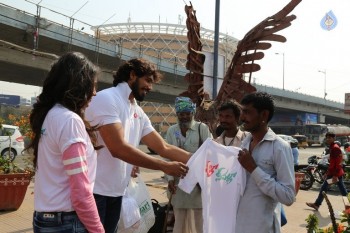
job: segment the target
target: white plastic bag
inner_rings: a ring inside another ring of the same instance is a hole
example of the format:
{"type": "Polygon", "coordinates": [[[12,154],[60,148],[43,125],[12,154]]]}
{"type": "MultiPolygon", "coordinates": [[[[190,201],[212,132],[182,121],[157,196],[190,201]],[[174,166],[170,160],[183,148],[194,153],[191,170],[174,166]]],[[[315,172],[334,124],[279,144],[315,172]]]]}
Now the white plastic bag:
{"type": "MultiPolygon", "coordinates": [[[[131,179],[127,188],[127,194],[128,198],[132,198],[135,199],[137,204],[139,208],[139,212],[141,217],[140,221],[133,223],[133,220],[129,221],[129,224],[126,225],[124,221],[126,218],[122,215],[126,213],[121,213],[121,219],[120,223],[118,227],[118,232],[123,233],[147,233],[150,228],[154,225],[155,221],[155,216],[153,208],[152,203],[147,187],[141,178],[139,173],[136,179],[131,179]],[[132,225],[128,227],[126,226],[132,224],[132,225]]],[[[127,218],[131,219],[131,217],[127,215],[126,219],[127,218]]],[[[123,206],[122,209],[123,211],[123,206]]]]}
{"type": "Polygon", "coordinates": [[[128,194],[128,191],[124,197],[123,195],[121,212],[120,216],[120,220],[118,224],[118,232],[123,233],[133,232],[132,229],[136,229],[139,227],[141,218],[139,207],[135,199],[128,194]]]}

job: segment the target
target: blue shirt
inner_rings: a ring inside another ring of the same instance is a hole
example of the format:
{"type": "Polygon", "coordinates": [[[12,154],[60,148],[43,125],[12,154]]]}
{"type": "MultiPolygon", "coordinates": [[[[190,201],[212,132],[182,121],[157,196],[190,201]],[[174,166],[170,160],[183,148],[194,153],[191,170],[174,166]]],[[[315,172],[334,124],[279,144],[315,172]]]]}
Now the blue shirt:
{"type": "MultiPolygon", "coordinates": [[[[255,147],[251,153],[255,161],[257,167],[250,175],[247,171],[246,187],[243,195],[240,200],[237,217],[236,228],[236,232],[245,233],[259,232],[270,233],[281,233],[279,217],[274,211],[279,202],[285,205],[290,206],[295,200],[295,179],[292,153],[289,143],[277,136],[270,128],[262,140],[255,147]]],[[[253,136],[249,133],[242,143],[242,148],[248,149],[253,136]]]]}
{"type": "Polygon", "coordinates": [[[292,147],[292,153],[293,157],[294,165],[298,165],[298,163],[299,151],[297,147],[292,147]]]}

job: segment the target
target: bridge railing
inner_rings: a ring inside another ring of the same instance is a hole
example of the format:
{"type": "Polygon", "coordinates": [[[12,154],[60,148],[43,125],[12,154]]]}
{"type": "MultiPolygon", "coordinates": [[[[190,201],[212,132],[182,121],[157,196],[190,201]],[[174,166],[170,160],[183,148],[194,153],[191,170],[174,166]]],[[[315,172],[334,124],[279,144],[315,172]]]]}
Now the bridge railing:
{"type": "Polygon", "coordinates": [[[291,99],[298,100],[305,102],[309,102],[314,104],[318,104],[323,106],[327,106],[333,108],[344,109],[344,103],[334,101],[321,98],[301,93],[287,90],[265,85],[255,83],[253,84],[257,89],[258,91],[262,91],[267,92],[275,96],[278,96],[291,99]]]}
{"type": "MultiPolygon", "coordinates": [[[[135,57],[143,57],[150,60],[157,65],[160,70],[167,72],[173,73],[180,76],[184,76],[188,72],[184,66],[184,61],[173,55],[173,54],[162,51],[143,44],[136,48],[135,47],[131,48],[123,47],[123,43],[119,43],[118,41],[111,41],[106,38],[101,38],[98,30],[92,30],[92,28],[97,28],[89,24],[74,18],[48,8],[34,4],[33,12],[36,8],[37,13],[35,14],[28,12],[0,3],[0,17],[2,23],[21,28],[25,30],[30,39],[33,39],[34,43],[34,47],[28,49],[40,50],[40,37],[44,36],[62,41],[68,44],[67,50],[69,51],[73,45],[80,46],[95,51],[97,58],[99,53],[108,55],[114,57],[118,57],[123,60],[128,60],[135,57]],[[49,16],[55,20],[46,19],[46,16],[49,16]],[[56,21],[60,21],[62,23],[57,23],[56,21]]],[[[128,40],[123,37],[124,42],[128,40]]]]}

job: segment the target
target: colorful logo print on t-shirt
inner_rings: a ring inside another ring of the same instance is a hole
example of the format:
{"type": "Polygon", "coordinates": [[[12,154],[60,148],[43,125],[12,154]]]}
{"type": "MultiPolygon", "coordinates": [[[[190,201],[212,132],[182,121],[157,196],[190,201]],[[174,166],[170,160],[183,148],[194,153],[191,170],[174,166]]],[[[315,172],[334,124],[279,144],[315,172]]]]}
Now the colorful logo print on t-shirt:
{"type": "Polygon", "coordinates": [[[232,182],[234,177],[236,176],[237,172],[230,172],[227,168],[223,167],[219,167],[219,164],[217,164],[213,165],[211,161],[207,161],[205,170],[207,177],[211,177],[215,172],[215,181],[219,181],[223,180],[226,184],[228,184],[232,182]]]}

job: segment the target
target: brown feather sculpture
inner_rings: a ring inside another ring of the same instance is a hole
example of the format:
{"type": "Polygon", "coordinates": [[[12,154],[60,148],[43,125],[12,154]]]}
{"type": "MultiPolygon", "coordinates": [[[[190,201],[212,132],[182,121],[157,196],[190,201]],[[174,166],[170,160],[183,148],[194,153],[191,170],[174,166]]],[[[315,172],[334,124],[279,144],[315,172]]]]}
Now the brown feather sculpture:
{"type": "Polygon", "coordinates": [[[185,75],[185,79],[189,85],[187,90],[179,95],[190,97],[197,106],[195,119],[207,124],[214,133],[217,124],[216,109],[221,103],[229,99],[234,99],[239,102],[245,94],[256,91],[256,89],[251,83],[251,77],[252,73],[260,70],[260,65],[256,64],[254,60],[261,60],[264,56],[263,51],[271,47],[271,42],[286,42],[286,38],[276,33],[290,26],[292,21],[296,19],[296,15],[287,15],[303,0],[291,0],[284,8],[272,16],[265,19],[249,31],[238,43],[236,52],[227,70],[221,87],[216,98],[212,100],[209,99],[209,95],[204,92],[203,83],[203,68],[205,56],[202,52],[202,44],[200,38],[200,24],[197,20],[196,13],[191,3],[185,6],[185,11],[187,15],[186,25],[188,30],[187,36],[188,38],[188,53],[186,67],[190,72],[185,75]],[[249,74],[249,78],[247,82],[243,78],[243,74],[249,74]]]}

